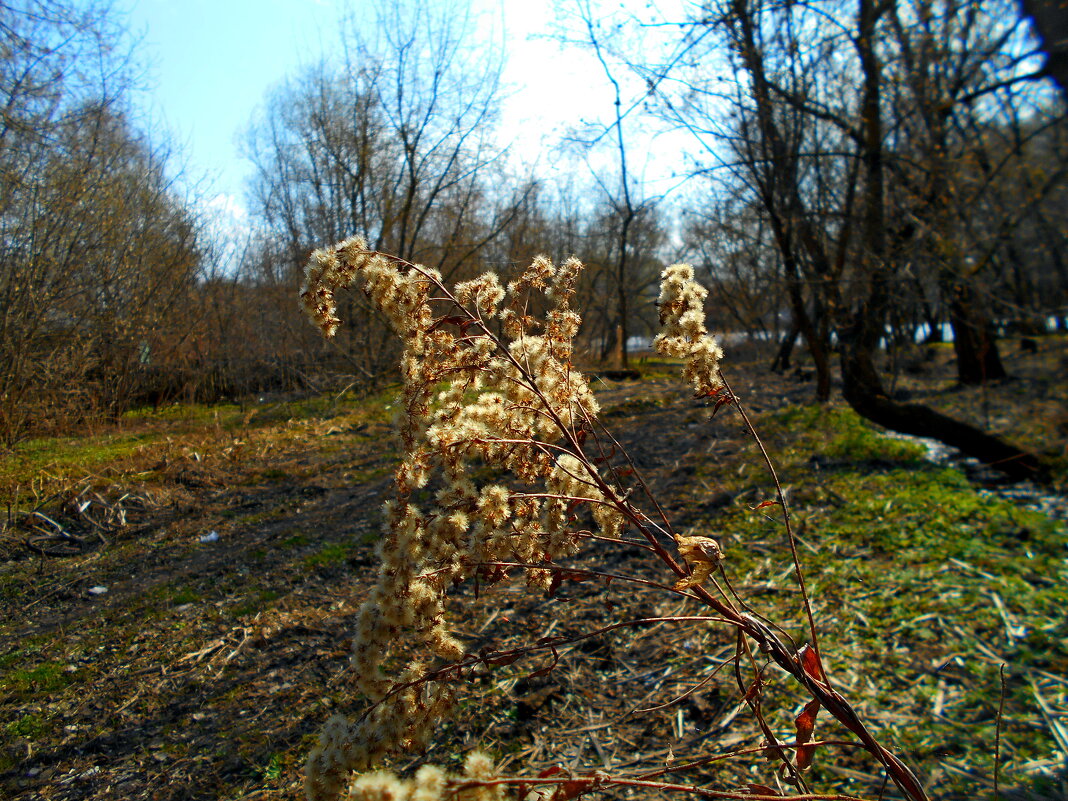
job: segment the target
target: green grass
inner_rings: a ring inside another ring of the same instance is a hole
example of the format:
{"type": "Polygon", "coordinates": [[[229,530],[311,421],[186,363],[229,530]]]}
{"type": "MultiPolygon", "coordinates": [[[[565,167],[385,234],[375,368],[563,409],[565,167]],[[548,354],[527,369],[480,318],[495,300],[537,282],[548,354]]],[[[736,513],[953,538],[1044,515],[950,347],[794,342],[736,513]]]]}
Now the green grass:
{"type": "Polygon", "coordinates": [[[263,766],[260,772],[262,777],[265,781],[274,781],[281,778],[284,764],[284,755],[280,753],[276,753],[271,756],[266,765],[263,766]]]}
{"type": "Polygon", "coordinates": [[[246,410],[240,405],[231,403],[203,404],[174,403],[158,407],[143,407],[126,411],[122,416],[122,420],[131,423],[153,421],[178,421],[190,423],[210,423],[217,422],[221,424],[231,423],[241,418],[246,410]]]}
{"type": "Polygon", "coordinates": [[[274,590],[262,589],[252,594],[242,602],[233,607],[229,612],[235,618],[253,615],[268,608],[280,597],[280,593],[274,590]]]}
{"type": "MultiPolygon", "coordinates": [[[[339,567],[360,555],[370,553],[380,536],[377,530],[372,530],[346,539],[342,541],[326,543],[314,552],[304,556],[303,563],[306,568],[313,569],[339,567]]],[[[285,542],[304,539],[298,535],[285,542]]]]}
{"type": "Polygon", "coordinates": [[[67,672],[65,664],[58,662],[44,662],[32,668],[12,670],[8,673],[0,675],[0,690],[17,695],[22,695],[32,693],[47,693],[56,692],[63,689],[75,680],[74,672],[67,672]]]}
{"type": "Polygon", "coordinates": [[[644,380],[679,380],[684,366],[684,360],[675,358],[662,356],[658,354],[652,354],[647,356],[640,356],[637,360],[632,359],[632,367],[638,369],[644,380]]]}
{"type": "Polygon", "coordinates": [[[309,541],[307,536],[299,532],[288,537],[280,543],[280,548],[291,549],[295,549],[303,547],[307,545],[309,541]]]}
{"type": "MultiPolygon", "coordinates": [[[[789,451],[808,449],[828,460],[850,462],[870,462],[874,461],[914,463],[923,462],[925,450],[918,444],[882,436],[878,428],[849,409],[812,404],[791,406],[762,418],[756,426],[759,433],[767,441],[779,440],[789,444],[789,451]]],[[[775,448],[775,457],[788,459],[792,454],[775,448]]]]}
{"type": "MultiPolygon", "coordinates": [[[[1029,760],[1050,758],[1054,748],[1030,692],[1029,677],[1036,671],[1068,676],[1068,563],[1064,559],[1065,527],[975,490],[958,471],[927,465],[920,446],[887,438],[847,409],[808,405],[763,415],[755,422],[786,484],[828,668],[839,689],[855,703],[881,739],[924,769],[949,760],[989,775],[1000,690],[999,663],[1008,666],[1003,737],[1004,782],[1015,789],[1039,786],[1019,768],[1029,760]],[[1020,628],[1008,637],[999,604],[1020,628]],[[932,707],[944,696],[942,716],[933,716],[932,707]]],[[[146,628],[165,633],[166,653],[192,653],[222,630],[249,622],[236,620],[298,600],[288,587],[331,585],[342,567],[369,554],[378,529],[327,543],[308,533],[305,522],[270,534],[278,544],[250,551],[249,560],[267,563],[264,570],[215,582],[191,580],[187,574],[125,603],[113,618],[96,618],[101,642],[133,644],[146,628]],[[172,607],[198,603],[195,611],[176,612],[172,607]],[[281,562],[289,573],[272,574],[281,562]]],[[[693,528],[721,539],[731,580],[757,612],[781,623],[799,643],[807,639],[804,620],[789,574],[789,553],[776,507],[752,508],[775,495],[765,472],[750,452],[725,466],[710,457],[695,473],[736,496],[736,503],[698,518],[693,528]]],[[[0,694],[9,700],[10,717],[0,723],[0,773],[27,740],[57,743],[69,721],[48,704],[84,695],[99,666],[51,633],[36,647],[24,639],[0,658],[0,694]]],[[[250,410],[232,406],[169,408],[124,422],[159,426],[146,432],[27,443],[20,454],[42,466],[65,464],[71,471],[123,458],[173,432],[242,425],[250,410]]],[[[320,442],[344,450],[357,438],[380,436],[381,425],[358,430],[359,422],[388,419],[392,390],[374,399],[324,398],[252,410],[249,427],[324,416],[353,436],[335,436],[320,442]]],[[[274,782],[295,771],[303,746],[278,753],[279,742],[257,742],[241,754],[250,782],[274,782]]],[[[989,783],[953,774],[938,779],[939,797],[989,797],[989,783]]],[[[353,466],[343,480],[356,485],[390,473],[376,440],[374,455],[353,466]]],[[[233,511],[234,522],[253,526],[301,503],[292,497],[267,511],[233,511]]],[[[293,470],[253,462],[251,483],[295,479],[293,470]]],[[[848,789],[825,765],[842,757],[820,750],[814,769],[818,781],[848,789]]],[[[307,433],[328,427],[302,425],[273,428],[305,448],[307,433]]],[[[638,415],[662,405],[656,398],[632,400],[617,413],[638,415]]],[[[768,709],[786,734],[797,710],[768,709]]],[[[829,738],[836,730],[821,712],[815,735],[829,738]]],[[[312,716],[331,714],[326,705],[312,700],[312,716]]],[[[319,476],[323,465],[311,462],[297,467],[319,476]]],[[[341,703],[341,695],[326,687],[320,696],[341,703]]],[[[347,463],[342,456],[330,468],[339,472],[347,463]]],[[[234,707],[247,688],[233,689],[234,707]]]]}
{"type": "Polygon", "coordinates": [[[27,485],[42,471],[63,473],[73,468],[87,472],[129,457],[139,448],[158,440],[157,436],[149,434],[130,434],[114,433],[85,437],[53,437],[33,439],[20,444],[14,452],[0,455],[0,481],[20,480],[27,485]]]}
{"type": "Polygon", "coordinates": [[[399,386],[391,386],[370,395],[364,395],[347,391],[340,393],[325,393],[315,396],[275,404],[265,403],[256,408],[249,419],[253,425],[260,425],[290,420],[329,419],[342,415],[355,415],[361,422],[388,422],[392,417],[388,407],[393,404],[399,392],[399,386]]]}
{"type": "Polygon", "coordinates": [[[184,587],[175,591],[171,596],[171,602],[174,606],[197,603],[203,600],[202,594],[192,588],[184,587]]]}
{"type": "MultiPolygon", "coordinates": [[[[106,430],[73,436],[50,436],[26,440],[9,452],[0,454],[0,486],[10,491],[17,485],[26,488],[47,479],[71,480],[136,460],[140,452],[179,442],[185,437],[224,432],[228,434],[304,420],[345,418],[342,426],[389,421],[391,413],[388,409],[398,391],[393,387],[371,396],[326,393],[318,396],[276,404],[246,407],[231,403],[211,405],[197,404],[178,404],[133,410],[123,414],[118,424],[106,430]]],[[[275,481],[291,478],[289,472],[276,468],[266,468],[261,475],[263,480],[275,481]]]]}
{"type": "MultiPolygon", "coordinates": [[[[850,410],[810,405],[786,408],[760,417],[755,425],[772,456],[787,492],[800,556],[832,679],[839,678],[850,699],[862,705],[880,738],[926,771],[938,765],[957,766],[936,777],[939,797],[989,796],[1001,688],[1000,667],[1004,663],[1007,681],[1001,730],[1003,785],[1036,791],[1044,780],[1021,769],[1029,761],[1054,757],[1056,746],[1041,718],[1030,684],[1037,671],[1068,676],[1068,567],[1065,525],[975,488],[959,471],[926,463],[921,446],[884,436],[850,410]]],[[[799,644],[809,639],[792,576],[788,544],[778,505],[755,509],[761,501],[774,498],[774,488],[759,466],[739,470],[718,483],[736,495],[736,503],[707,517],[693,532],[718,537],[726,552],[725,566],[735,588],[761,590],[749,599],[755,611],[784,626],[799,644]]],[[[815,780],[837,782],[817,757],[815,780]]],[[[783,709],[778,711],[786,723],[796,711],[783,709]]],[[[697,474],[711,479],[715,464],[697,474]]],[[[834,725],[823,720],[823,737],[834,725]]]]}
{"type": "Polygon", "coordinates": [[[353,543],[329,543],[321,547],[317,552],[304,557],[304,565],[310,568],[329,567],[341,565],[352,555],[355,549],[353,543]]]}
{"type": "Polygon", "coordinates": [[[19,719],[8,722],[4,728],[9,736],[31,740],[35,740],[48,732],[51,728],[45,720],[36,714],[24,714],[19,719]]]}
{"type": "MultiPolygon", "coordinates": [[[[1029,786],[1034,780],[1017,769],[1026,761],[1049,757],[1055,748],[1046,728],[1032,723],[1038,714],[1028,679],[1037,670],[1068,676],[1068,562],[1064,558],[1065,527],[1045,516],[976,490],[959,471],[922,463],[911,444],[885,439],[846,410],[788,409],[765,421],[765,439],[779,439],[780,471],[795,491],[789,494],[793,521],[804,543],[798,547],[832,675],[865,677],[851,680],[854,698],[863,698],[887,742],[927,768],[945,761],[973,768],[982,779],[951,771],[939,779],[939,791],[971,798],[988,791],[1000,690],[999,661],[1005,664],[1008,681],[1002,725],[1004,781],[1029,786]],[[819,452],[841,461],[834,468],[814,473],[807,454],[822,440],[819,452]],[[878,725],[882,712],[894,721],[915,720],[916,724],[878,725]],[[1005,614],[1020,628],[1009,636],[1005,614]],[[938,697],[944,712],[931,715],[938,697]]],[[[788,630],[802,642],[807,640],[796,594],[779,592],[793,585],[784,528],[776,505],[758,510],[750,497],[708,520],[700,532],[721,538],[733,584],[740,587],[773,586],[780,591],[761,594],[751,602],[760,613],[775,621],[794,620],[788,630]]],[[[772,487],[763,485],[754,498],[773,498],[772,487]]]]}

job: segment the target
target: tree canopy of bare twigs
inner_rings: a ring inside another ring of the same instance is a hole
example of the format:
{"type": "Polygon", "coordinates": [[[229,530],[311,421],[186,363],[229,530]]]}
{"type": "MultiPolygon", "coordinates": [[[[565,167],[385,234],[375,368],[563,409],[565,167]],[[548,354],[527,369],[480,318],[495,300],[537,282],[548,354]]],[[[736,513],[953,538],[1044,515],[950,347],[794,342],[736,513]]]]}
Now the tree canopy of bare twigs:
{"type": "Polygon", "coordinates": [[[1049,221],[1064,186],[1064,163],[1048,148],[1063,136],[1065,108],[1034,68],[1035,50],[1016,4],[915,3],[892,0],[782,5],[753,0],[703,3],[683,25],[669,59],[633,59],[637,69],[660,94],[660,116],[690,131],[720,160],[722,170],[759,213],[775,244],[789,311],[815,362],[818,397],[830,396],[832,347],[840,351],[844,395],[860,413],[890,428],[938,438],[1022,477],[1041,473],[1033,457],[917,406],[892,401],[876,364],[880,350],[911,345],[924,327],[934,337],[945,320],[952,328],[960,382],[973,385],[1005,377],[995,331],[1000,322],[1062,314],[1058,306],[1064,285],[1037,308],[1027,286],[1045,285],[1062,271],[1063,225],[1047,245],[1037,246],[1030,220],[1049,221]],[[1027,193],[1007,202],[1006,189],[1026,179],[1027,193]],[[1005,302],[1014,283],[1021,301],[1015,308],[1005,302]]]}
{"type": "Polygon", "coordinates": [[[122,39],[107,7],[95,4],[76,6],[47,0],[0,5],[0,298],[0,438],[9,445],[23,435],[30,424],[100,411],[113,414],[127,403],[136,370],[160,352],[169,326],[173,327],[172,306],[190,285],[198,266],[196,221],[177,194],[166,170],[166,154],[135,131],[124,103],[129,89],[127,56],[113,44],[122,39]]]}
{"type": "MultiPolygon", "coordinates": [[[[317,242],[337,239],[354,230],[368,231],[375,245],[436,266],[449,276],[463,274],[517,216],[534,188],[529,179],[501,180],[508,171],[507,153],[494,139],[501,93],[500,74],[503,56],[471,46],[474,19],[461,3],[440,3],[429,9],[417,3],[381,4],[376,7],[376,24],[367,27],[354,18],[338,32],[337,58],[329,58],[276,90],[250,136],[249,150],[258,167],[252,199],[278,249],[285,255],[291,287],[307,253],[317,242]]],[[[397,356],[381,324],[369,324],[352,333],[339,349],[357,373],[368,379],[392,368],[397,356]]],[[[373,309],[361,304],[360,309],[373,320],[373,309]]]]}

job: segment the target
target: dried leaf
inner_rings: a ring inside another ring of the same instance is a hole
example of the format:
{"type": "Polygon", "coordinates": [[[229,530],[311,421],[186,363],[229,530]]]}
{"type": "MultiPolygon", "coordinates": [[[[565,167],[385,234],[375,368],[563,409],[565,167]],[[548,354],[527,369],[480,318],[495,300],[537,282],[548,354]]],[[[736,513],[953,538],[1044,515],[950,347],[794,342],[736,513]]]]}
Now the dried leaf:
{"type": "Polygon", "coordinates": [[[806,674],[818,681],[824,681],[824,673],[820,659],[817,651],[806,643],[798,652],[798,657],[806,674]]]}
{"type": "Polygon", "coordinates": [[[550,649],[553,656],[553,660],[552,663],[529,674],[528,679],[537,677],[548,674],[556,667],[560,659],[559,654],[555,646],[550,645],[550,649]]]}
{"type": "Polygon", "coordinates": [[[675,582],[674,587],[675,590],[685,590],[697,585],[699,585],[711,575],[713,568],[711,564],[703,562],[692,565],[692,574],[675,582]]]}
{"type": "Polygon", "coordinates": [[[718,543],[713,539],[705,537],[691,537],[680,535],[675,535],[675,539],[679,549],[679,553],[691,568],[692,574],[676,582],[674,586],[675,590],[684,590],[701,583],[707,579],[722,560],[722,553],[718,543]]]}
{"type": "Polygon", "coordinates": [[[795,720],[797,749],[797,756],[796,760],[798,769],[805,770],[811,766],[815,752],[815,746],[807,745],[812,736],[817,715],[820,708],[820,702],[813,698],[804,708],[795,720]]]}
{"type": "Polygon", "coordinates": [[[468,322],[466,317],[458,316],[443,316],[433,323],[428,330],[428,333],[433,331],[443,325],[452,325],[466,328],[464,324],[468,322]]]}
{"type": "Polygon", "coordinates": [[[615,445],[613,444],[610,450],[607,454],[600,456],[596,457],[592,460],[594,464],[601,464],[610,461],[616,454],[617,450],[615,445]]]}
{"type": "Polygon", "coordinates": [[[715,404],[712,413],[713,419],[722,406],[732,404],[734,400],[733,396],[727,395],[718,399],[715,404]]]}
{"type": "Polygon", "coordinates": [[[521,655],[517,653],[508,653],[488,652],[480,655],[483,663],[489,666],[506,666],[512,664],[520,659],[521,655]]]}
{"type": "Polygon", "coordinates": [[[579,796],[593,787],[595,782],[589,779],[576,779],[564,783],[558,786],[552,797],[553,801],[568,801],[579,796]]]}
{"type": "Polygon", "coordinates": [[[746,786],[752,793],[781,797],[781,793],[776,790],[765,785],[754,783],[747,783],[746,786]]]}
{"type": "Polygon", "coordinates": [[[588,573],[580,571],[561,571],[562,579],[576,583],[580,583],[593,580],[597,577],[588,573]]]}
{"type": "Polygon", "coordinates": [[[556,593],[561,585],[562,581],[562,576],[561,571],[554,571],[550,583],[550,585],[546,591],[546,597],[551,598],[555,597],[556,593]]]}

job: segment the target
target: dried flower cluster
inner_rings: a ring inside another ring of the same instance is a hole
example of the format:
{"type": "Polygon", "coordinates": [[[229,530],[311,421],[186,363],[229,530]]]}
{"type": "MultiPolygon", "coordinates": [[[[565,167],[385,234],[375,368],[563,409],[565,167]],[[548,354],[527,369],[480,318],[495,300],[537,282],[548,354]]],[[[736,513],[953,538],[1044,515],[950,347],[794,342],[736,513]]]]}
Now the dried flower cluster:
{"type": "MultiPolygon", "coordinates": [[[[816,713],[823,708],[853,733],[908,799],[925,800],[924,790],[905,764],[879,744],[847,701],[829,684],[781,490],[775,503],[781,504],[813,644],[799,646],[780,628],[753,615],[715,580],[724,556],[716,540],[677,533],[658,506],[659,522],[642,513],[630,500],[632,490],[648,488],[604,453],[607,433],[596,424],[598,406],[583,376],[572,369],[573,343],[581,318],[570,306],[582,265],[573,258],[558,266],[542,256],[506,288],[492,273],[447,288],[437,271],[369,250],[364,239],[352,238],[312,254],[301,299],[306,310],[328,338],[338,329],[334,292],[352,284],[367,294],[405,344],[400,366],[404,386],[397,423],[405,455],[395,474],[395,496],[385,504],[386,532],[379,546],[380,566],[375,584],[358,613],[352,656],[354,683],[369,704],[354,721],[338,715],[327,723],[306,767],[306,788],[311,801],[338,799],[353,772],[363,773],[348,785],[347,798],[357,801],[429,801],[447,796],[473,801],[497,801],[502,791],[487,757],[470,755],[464,777],[448,777],[437,768],[423,767],[409,783],[380,772],[365,773],[394,750],[418,748],[454,702],[452,686],[478,669],[516,661],[519,651],[470,653],[446,622],[447,590],[468,580],[489,584],[521,571],[532,589],[553,591],[565,575],[560,560],[576,553],[584,537],[620,541],[626,526],[673,577],[664,590],[687,595],[738,631],[734,671],[738,688],[764,734],[783,781],[813,799],[802,773],[811,763],[816,713]],[[770,663],[792,677],[810,699],[794,722],[798,741],[792,747],[778,741],[762,709],[763,674],[770,663]],[[768,660],[753,660],[756,647],[768,660]],[[674,553],[664,547],[673,538],[674,553]]],[[[685,375],[699,397],[716,397],[716,407],[738,402],[718,373],[721,349],[705,328],[703,305],[708,293],[694,282],[692,266],[677,264],[664,270],[659,303],[663,332],[653,341],[658,352],[685,360],[685,375]]],[[[563,780],[558,791],[568,798],[613,782],[624,787],[638,782],[597,773],[563,780]]],[[[696,792],[696,787],[641,781],[641,785],[696,792]]]]}
{"type": "Polygon", "coordinates": [[[686,360],[685,376],[699,395],[715,395],[722,386],[719,370],[719,363],[723,355],[722,349],[708,333],[705,323],[704,303],[708,291],[695,282],[693,266],[686,264],[674,264],[667,268],[662,275],[658,304],[663,331],[655,337],[653,344],[658,353],[686,360]]]}
{"type": "Polygon", "coordinates": [[[346,801],[440,801],[446,797],[460,801],[501,801],[504,797],[501,785],[477,784],[494,778],[492,760],[484,754],[475,750],[466,757],[463,776],[449,776],[439,767],[428,765],[421,767],[411,781],[402,781],[389,772],[377,771],[364,774],[356,778],[349,786],[346,801]]]}
{"type": "Polygon", "coordinates": [[[361,608],[353,643],[352,668],[358,688],[373,706],[356,722],[337,716],[328,723],[307,765],[309,798],[334,798],[350,771],[365,771],[393,749],[418,747],[454,700],[448,683],[422,680],[434,666],[462,659],[465,646],[450,633],[444,616],[447,589],[477,575],[484,582],[504,578],[499,563],[523,564],[530,587],[547,590],[553,579],[552,562],[577,552],[580,507],[585,508],[603,536],[618,537],[628,509],[625,496],[583,456],[582,444],[599,408],[583,376],[572,369],[573,341],[581,320],[569,306],[582,265],[574,258],[558,266],[542,256],[505,289],[493,273],[460,283],[449,292],[436,271],[369,251],[363,239],[353,238],[312,254],[301,302],[328,337],[338,328],[333,292],[355,282],[388,318],[404,343],[401,367],[404,384],[398,424],[405,455],[395,474],[395,497],[386,504],[387,533],[380,544],[381,563],[376,584],[361,608]],[[534,293],[542,293],[550,305],[541,321],[525,313],[534,293]]]}

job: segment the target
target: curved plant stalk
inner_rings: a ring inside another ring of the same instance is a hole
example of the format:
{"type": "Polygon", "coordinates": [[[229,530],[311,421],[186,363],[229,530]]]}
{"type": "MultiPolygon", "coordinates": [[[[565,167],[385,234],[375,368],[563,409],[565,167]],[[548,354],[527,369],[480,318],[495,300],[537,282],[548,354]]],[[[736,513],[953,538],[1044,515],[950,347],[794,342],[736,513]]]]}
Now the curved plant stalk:
{"type": "MultiPolygon", "coordinates": [[[[583,376],[571,367],[579,317],[569,306],[581,265],[573,259],[558,267],[542,256],[506,288],[491,273],[447,288],[437,271],[368,249],[365,240],[354,238],[314,253],[301,302],[328,337],[338,328],[333,292],[354,283],[369,295],[406,344],[401,366],[405,382],[398,425],[406,456],[396,472],[394,499],[386,504],[388,530],[380,546],[379,578],[360,610],[353,651],[355,682],[369,704],[354,720],[336,716],[327,725],[306,769],[310,799],[336,799],[353,773],[366,772],[392,751],[418,749],[454,704],[459,684],[480,673],[544,654],[552,659],[530,675],[551,671],[569,646],[613,630],[684,621],[723,625],[736,632],[735,681],[766,741],[759,751],[780,763],[780,780],[798,790],[795,799],[846,799],[810,792],[804,775],[817,748],[830,744],[813,738],[816,716],[822,708],[858,738],[848,745],[869,751],[908,799],[923,801],[924,789],[904,763],[882,746],[827,676],[786,502],[773,465],[748,416],[719,372],[720,349],[704,327],[705,291],[694,282],[692,268],[677,264],[665,270],[659,303],[664,330],[654,343],[660,352],[686,359],[685,375],[698,395],[735,408],[753,436],[775,483],[811,643],[798,646],[778,626],[755,613],[736,595],[722,566],[723,555],[715,539],[678,533],[621,444],[597,421],[598,406],[583,376]],[[690,599],[711,613],[621,619],[580,635],[548,637],[518,648],[472,652],[449,631],[444,602],[452,586],[471,581],[477,588],[523,573],[531,589],[553,595],[564,581],[613,580],[690,599]],[[621,573],[570,567],[561,562],[590,540],[635,550],[661,565],[665,579],[657,581],[621,573]],[[795,720],[795,741],[780,741],[764,713],[765,675],[771,664],[792,678],[809,699],[795,720]],[[497,476],[475,485],[476,466],[497,476]],[[540,303],[548,308],[540,319],[528,312],[540,303]],[[656,514],[643,512],[637,499],[648,501],[656,514]]],[[[551,784],[554,801],[613,786],[657,788],[707,798],[784,798],[763,785],[721,790],[655,781],[656,772],[639,779],[600,772],[566,777],[466,777],[449,786],[463,797],[494,798],[504,784],[522,789],[551,784]]]]}

